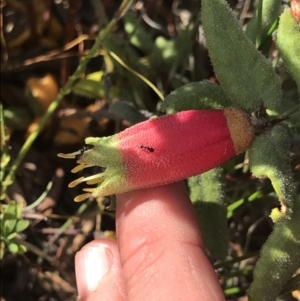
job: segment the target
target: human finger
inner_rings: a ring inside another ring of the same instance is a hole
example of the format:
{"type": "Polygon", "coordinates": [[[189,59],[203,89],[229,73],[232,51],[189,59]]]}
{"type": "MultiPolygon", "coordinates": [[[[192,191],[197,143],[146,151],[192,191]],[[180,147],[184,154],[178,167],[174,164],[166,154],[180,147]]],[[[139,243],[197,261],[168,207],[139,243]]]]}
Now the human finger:
{"type": "Polygon", "coordinates": [[[175,183],[168,185],[129,192],[117,196],[117,202],[116,225],[121,264],[122,264],[127,301],[154,300],[203,300],[224,300],[223,294],[214,271],[204,251],[203,242],[196,215],[183,183],[175,183]]]}
{"type": "Polygon", "coordinates": [[[75,269],[77,286],[79,298],[78,301],[95,301],[104,300],[117,301],[125,301],[125,294],[122,270],[120,262],[119,253],[116,240],[110,239],[99,239],[91,242],[86,245],[76,254],[75,261],[75,269]]]}

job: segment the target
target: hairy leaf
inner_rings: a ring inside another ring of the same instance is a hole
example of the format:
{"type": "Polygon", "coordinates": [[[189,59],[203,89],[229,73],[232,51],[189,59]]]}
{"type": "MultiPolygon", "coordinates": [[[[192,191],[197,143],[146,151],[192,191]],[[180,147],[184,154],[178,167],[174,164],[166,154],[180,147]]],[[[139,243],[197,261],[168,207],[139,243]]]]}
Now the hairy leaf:
{"type": "Polygon", "coordinates": [[[223,90],[220,86],[212,82],[206,81],[199,82],[190,83],[180,87],[168,95],[166,97],[161,106],[161,110],[166,112],[168,114],[173,114],[180,111],[196,109],[220,109],[228,106],[231,102],[223,90]]]}
{"type": "Polygon", "coordinates": [[[228,96],[243,109],[250,110],[254,110],[258,108],[262,105],[270,109],[277,109],[281,97],[281,90],[280,83],[271,65],[263,55],[257,51],[252,42],[247,38],[235,17],[227,4],[224,0],[202,0],[202,19],[210,57],[217,77],[228,96]]]}
{"type": "Polygon", "coordinates": [[[281,16],[279,25],[278,29],[277,40],[277,46],[284,61],[286,67],[296,82],[298,86],[300,92],[300,26],[291,15],[290,10],[285,10],[281,16]]]}
{"type": "Polygon", "coordinates": [[[222,181],[222,172],[220,168],[216,168],[202,174],[188,179],[188,184],[190,188],[190,197],[193,203],[197,213],[201,227],[205,246],[213,258],[220,260],[224,260],[227,256],[228,244],[227,221],[227,209],[224,200],[225,195],[223,189],[224,189],[222,181]]]}

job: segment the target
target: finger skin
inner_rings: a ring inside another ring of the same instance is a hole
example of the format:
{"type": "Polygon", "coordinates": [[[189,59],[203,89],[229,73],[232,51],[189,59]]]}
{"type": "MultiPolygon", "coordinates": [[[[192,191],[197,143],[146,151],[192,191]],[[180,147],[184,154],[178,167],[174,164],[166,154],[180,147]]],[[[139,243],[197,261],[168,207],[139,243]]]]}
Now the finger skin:
{"type": "Polygon", "coordinates": [[[117,196],[117,203],[116,224],[118,244],[123,272],[127,301],[187,300],[218,301],[225,300],[215,273],[203,249],[203,242],[197,219],[183,183],[177,183],[169,185],[129,192],[117,196]]]}
{"type": "Polygon", "coordinates": [[[86,245],[76,254],[75,261],[75,268],[77,287],[78,289],[79,301],[104,301],[108,300],[113,301],[125,301],[125,289],[123,279],[122,269],[119,256],[119,253],[116,240],[110,239],[98,239],[86,245]],[[103,274],[103,278],[98,282],[99,274],[103,274]]]}

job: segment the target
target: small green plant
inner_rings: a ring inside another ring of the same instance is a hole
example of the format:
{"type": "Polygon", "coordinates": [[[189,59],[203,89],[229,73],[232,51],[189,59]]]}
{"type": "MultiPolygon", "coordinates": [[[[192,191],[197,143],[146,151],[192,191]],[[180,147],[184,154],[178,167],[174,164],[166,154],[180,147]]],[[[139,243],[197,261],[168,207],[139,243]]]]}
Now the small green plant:
{"type": "Polygon", "coordinates": [[[0,222],[1,226],[0,241],[0,259],[2,259],[7,249],[13,253],[23,253],[26,251],[26,247],[20,242],[16,239],[19,233],[25,230],[29,225],[29,221],[22,219],[23,204],[19,204],[13,201],[6,205],[1,205],[0,212],[0,222]]]}

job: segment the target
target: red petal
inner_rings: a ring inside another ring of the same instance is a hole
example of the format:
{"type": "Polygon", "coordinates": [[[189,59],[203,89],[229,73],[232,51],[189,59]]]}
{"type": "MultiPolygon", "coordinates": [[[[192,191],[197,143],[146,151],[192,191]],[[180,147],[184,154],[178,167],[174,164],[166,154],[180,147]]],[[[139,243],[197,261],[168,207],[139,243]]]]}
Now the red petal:
{"type": "MultiPolygon", "coordinates": [[[[165,184],[172,182],[178,181],[191,176],[202,173],[223,163],[235,156],[240,149],[236,144],[236,137],[232,140],[232,121],[230,127],[226,119],[231,118],[232,112],[244,115],[248,127],[252,127],[242,111],[235,109],[227,109],[231,111],[224,115],[224,110],[197,110],[181,112],[173,115],[169,115],[138,124],[118,134],[119,143],[118,148],[122,154],[122,161],[124,165],[125,173],[129,186],[141,188],[165,184]]],[[[233,126],[234,132],[243,126],[238,124],[233,126]]],[[[250,142],[254,137],[249,138],[250,142]]],[[[249,132],[253,133],[252,128],[249,132]]]]}

